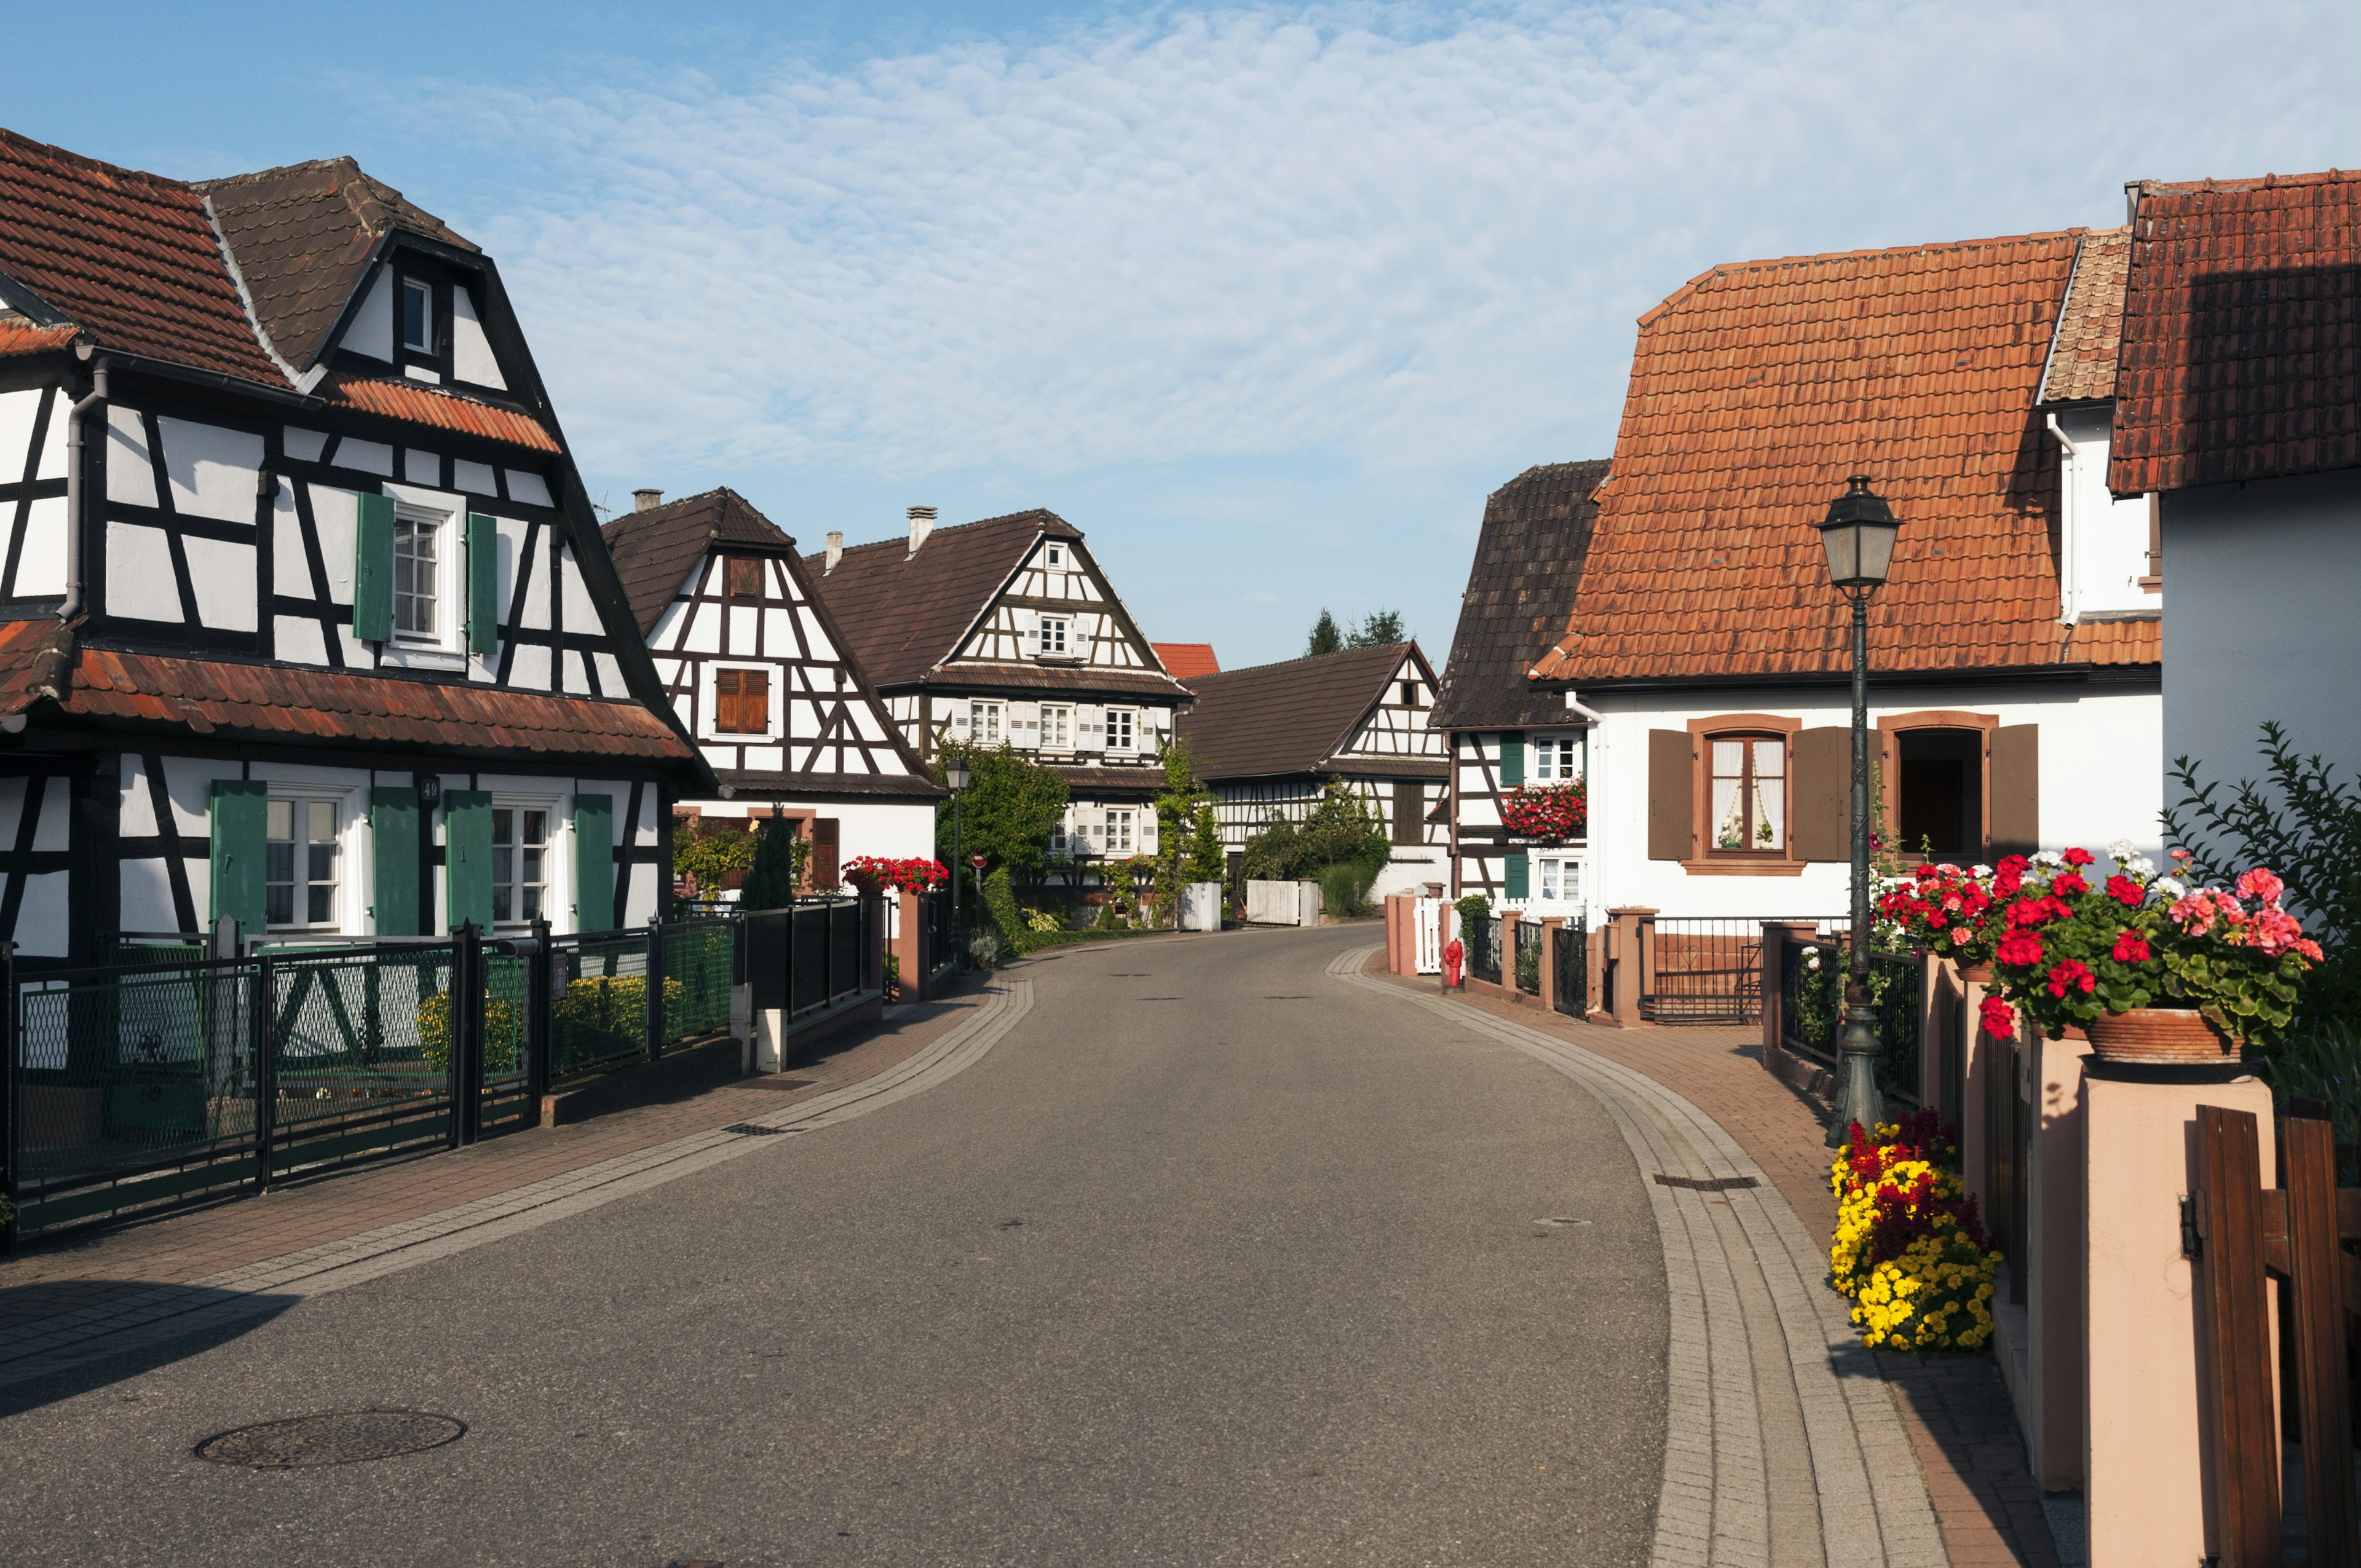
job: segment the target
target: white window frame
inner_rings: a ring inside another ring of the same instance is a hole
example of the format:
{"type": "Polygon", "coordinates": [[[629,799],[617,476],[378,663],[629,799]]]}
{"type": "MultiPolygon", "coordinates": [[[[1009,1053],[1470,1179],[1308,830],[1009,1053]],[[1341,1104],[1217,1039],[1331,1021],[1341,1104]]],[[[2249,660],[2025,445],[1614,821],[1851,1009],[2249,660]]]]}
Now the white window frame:
{"type": "Polygon", "coordinates": [[[726,660],[708,663],[703,688],[705,738],[719,744],[773,741],[778,740],[784,707],[782,670],[763,661],[726,660]],[[769,675],[770,700],[766,705],[766,727],[761,731],[720,730],[718,722],[719,698],[719,674],[725,670],[760,672],[769,675]]]}
{"type": "MultiPolygon", "coordinates": [[[[514,811],[539,810],[546,814],[544,873],[542,883],[542,917],[550,920],[555,928],[571,923],[571,890],[565,881],[572,858],[572,825],[566,811],[566,799],[559,795],[522,795],[499,792],[493,795],[491,809],[514,811]],[[555,912],[560,910],[567,912],[562,920],[555,912]]],[[[531,924],[526,918],[515,917],[496,924],[500,930],[523,929],[531,924]]]]}
{"type": "Polygon", "coordinates": [[[1129,856],[1137,854],[1137,808],[1126,807],[1104,807],[1103,811],[1103,839],[1105,855],[1111,859],[1118,855],[1129,856]],[[1121,831],[1118,844],[1118,827],[1121,831]]]}
{"type": "Polygon", "coordinates": [[[1046,569],[1063,571],[1066,565],[1063,555],[1063,546],[1060,543],[1052,543],[1046,545],[1044,558],[1046,569]]]}
{"type": "MultiPolygon", "coordinates": [[[[430,523],[435,527],[437,544],[435,592],[439,630],[431,636],[401,630],[397,620],[392,640],[386,646],[390,663],[401,663],[401,654],[443,655],[464,661],[466,656],[466,536],[464,505],[445,504],[443,492],[418,491],[415,488],[387,486],[386,493],[393,499],[398,535],[400,522],[430,523]]],[[[447,667],[445,660],[429,660],[435,667],[447,667]]]]}
{"type": "Polygon", "coordinates": [[[1535,855],[1533,859],[1533,900],[1540,903],[1580,905],[1583,857],[1564,855],[1535,855]]]}
{"type": "Polygon", "coordinates": [[[1040,615],[1036,618],[1034,627],[1035,653],[1038,658],[1063,658],[1069,656],[1069,642],[1073,627],[1072,617],[1064,615],[1040,615]],[[1055,647],[1051,646],[1051,631],[1055,629],[1055,647]]]}
{"type": "Polygon", "coordinates": [[[1052,856],[1068,857],[1070,850],[1069,826],[1065,817],[1061,817],[1050,828],[1049,851],[1052,856]]]}
{"type": "MultiPolygon", "coordinates": [[[[332,920],[323,925],[305,922],[268,925],[267,931],[293,937],[360,934],[364,932],[365,894],[374,881],[375,868],[367,852],[368,841],[357,787],[349,785],[290,782],[267,784],[266,803],[326,801],[335,805],[339,817],[336,837],[338,866],[337,886],[332,920]]],[[[268,883],[268,852],[266,849],[266,889],[268,883]]]]}
{"type": "Polygon", "coordinates": [[[1532,776],[1535,783],[1556,784],[1570,783],[1582,778],[1582,750],[1579,735],[1547,735],[1535,740],[1532,776]]]}
{"type": "Polygon", "coordinates": [[[1118,751],[1138,755],[1138,710],[1127,707],[1110,707],[1105,710],[1104,727],[1104,750],[1111,752],[1118,751]],[[1118,731],[1123,735],[1122,743],[1118,744],[1116,738],[1118,731]]]}
{"type": "Polygon", "coordinates": [[[435,330],[434,289],[432,282],[423,279],[400,277],[395,299],[397,336],[401,350],[434,356],[437,351],[434,337],[435,330]],[[422,344],[412,341],[403,330],[408,301],[413,291],[423,295],[426,302],[423,314],[427,342],[422,344]]]}
{"type": "Polygon", "coordinates": [[[1074,709],[1071,705],[1056,704],[1042,704],[1039,708],[1039,729],[1038,745],[1041,750],[1071,751],[1074,743],[1074,709]]]}
{"type": "Polygon", "coordinates": [[[969,705],[968,723],[969,743],[977,746],[997,746],[1006,735],[1006,716],[1004,703],[972,698],[969,705]],[[984,720],[988,716],[990,722],[990,737],[986,739],[984,720]]]}

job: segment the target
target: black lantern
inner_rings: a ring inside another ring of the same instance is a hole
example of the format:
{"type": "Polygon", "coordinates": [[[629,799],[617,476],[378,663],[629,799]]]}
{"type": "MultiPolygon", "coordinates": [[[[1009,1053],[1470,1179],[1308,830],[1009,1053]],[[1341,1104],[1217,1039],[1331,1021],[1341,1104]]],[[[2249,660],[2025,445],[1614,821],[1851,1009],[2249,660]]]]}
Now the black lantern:
{"type": "Polygon", "coordinates": [[[1824,521],[1819,525],[1831,578],[1837,587],[1851,596],[1872,593],[1885,582],[1900,523],[1884,500],[1870,489],[1867,475],[1850,476],[1848,489],[1832,501],[1824,521]]]}
{"type": "Polygon", "coordinates": [[[971,779],[971,770],[963,760],[953,760],[946,765],[946,782],[952,792],[961,792],[967,788],[971,779]]]}

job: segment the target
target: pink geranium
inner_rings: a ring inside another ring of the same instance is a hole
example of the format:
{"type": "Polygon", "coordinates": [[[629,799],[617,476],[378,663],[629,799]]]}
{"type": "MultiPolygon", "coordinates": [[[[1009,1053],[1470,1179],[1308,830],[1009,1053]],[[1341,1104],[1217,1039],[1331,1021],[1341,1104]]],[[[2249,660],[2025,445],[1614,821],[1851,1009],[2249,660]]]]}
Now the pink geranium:
{"type": "Polygon", "coordinates": [[[2257,900],[2275,906],[2285,888],[2283,881],[2267,868],[2255,868],[2242,874],[2236,882],[2235,892],[2239,897],[2257,900]]]}

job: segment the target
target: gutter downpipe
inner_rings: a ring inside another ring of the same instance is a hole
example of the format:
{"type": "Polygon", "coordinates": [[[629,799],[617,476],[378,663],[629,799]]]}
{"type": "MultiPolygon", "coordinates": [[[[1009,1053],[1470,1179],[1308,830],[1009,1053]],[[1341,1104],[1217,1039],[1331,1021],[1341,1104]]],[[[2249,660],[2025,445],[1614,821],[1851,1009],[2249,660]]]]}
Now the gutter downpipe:
{"type": "MultiPolygon", "coordinates": [[[[2061,473],[2060,511],[2061,543],[2059,620],[2073,625],[2079,598],[2078,521],[2072,487],[2061,473]]],[[[2065,433],[2054,411],[2046,413],[2047,427],[2066,455],[2068,466],[2079,474],[2081,456],[2079,445],[2065,433]]]]}
{"type": "MultiPolygon", "coordinates": [[[[68,473],[66,562],[66,592],[57,615],[60,622],[70,622],[79,614],[83,598],[82,542],[84,517],[83,494],[83,431],[86,413],[109,397],[109,364],[104,355],[93,356],[93,390],[70,406],[66,436],[68,473]]],[[[79,351],[86,357],[92,357],[86,345],[79,351]]]]}

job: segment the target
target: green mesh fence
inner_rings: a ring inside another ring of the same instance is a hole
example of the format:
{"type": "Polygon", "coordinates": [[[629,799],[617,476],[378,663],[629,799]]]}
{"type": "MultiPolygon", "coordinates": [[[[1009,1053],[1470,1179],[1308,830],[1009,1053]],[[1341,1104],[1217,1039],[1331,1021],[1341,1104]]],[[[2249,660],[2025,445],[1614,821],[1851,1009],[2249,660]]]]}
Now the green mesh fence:
{"type": "Polygon", "coordinates": [[[353,1122],[388,1123],[412,1113],[447,1110],[450,1094],[449,1067],[452,949],[438,945],[399,951],[338,951],[312,956],[277,956],[270,963],[275,1133],[291,1148],[277,1161],[280,1168],[393,1144],[444,1136],[447,1123],[346,1135],[353,1122]],[[292,1149],[291,1146],[333,1134],[335,1147],[292,1149]]]}
{"type": "Polygon", "coordinates": [[[600,1069],[645,1054],[647,1020],[646,938],[635,937],[608,940],[588,940],[559,947],[554,955],[550,1055],[553,1080],[600,1069]]]}
{"type": "Polygon", "coordinates": [[[698,924],[667,931],[664,938],[664,1006],[663,1036],[668,1041],[686,1041],[728,1031],[730,1021],[731,955],[733,930],[727,923],[698,924]]]}

